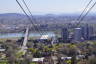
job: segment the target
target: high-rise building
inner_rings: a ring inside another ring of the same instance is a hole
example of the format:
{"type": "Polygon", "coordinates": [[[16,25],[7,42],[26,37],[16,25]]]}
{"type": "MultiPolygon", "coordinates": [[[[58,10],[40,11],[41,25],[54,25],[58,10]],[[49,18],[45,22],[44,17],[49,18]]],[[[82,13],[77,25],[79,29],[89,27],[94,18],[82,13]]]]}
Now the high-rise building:
{"type": "Polygon", "coordinates": [[[82,38],[82,32],[81,28],[75,28],[74,37],[74,41],[76,42],[80,42],[82,38]]]}
{"type": "Polygon", "coordinates": [[[63,28],[61,34],[63,42],[66,42],[67,44],[69,34],[68,29],[69,28],[63,28]]]}
{"type": "Polygon", "coordinates": [[[90,37],[94,34],[93,27],[88,25],[89,24],[87,24],[83,26],[82,29],[82,36],[84,39],[85,40],[90,40],[90,37]]]}

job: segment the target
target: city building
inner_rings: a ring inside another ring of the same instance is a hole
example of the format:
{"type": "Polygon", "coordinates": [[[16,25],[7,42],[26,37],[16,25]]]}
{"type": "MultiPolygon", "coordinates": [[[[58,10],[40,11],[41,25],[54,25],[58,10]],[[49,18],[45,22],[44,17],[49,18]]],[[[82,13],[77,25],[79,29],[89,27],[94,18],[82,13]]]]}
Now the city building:
{"type": "Polygon", "coordinates": [[[68,28],[63,28],[61,34],[61,35],[63,42],[67,43],[69,35],[68,28]]]}
{"type": "Polygon", "coordinates": [[[33,64],[40,64],[38,63],[43,64],[44,62],[44,57],[40,58],[33,58],[32,61],[33,64]]]}
{"type": "Polygon", "coordinates": [[[75,28],[74,35],[74,41],[76,42],[80,42],[82,39],[82,32],[81,28],[75,28]]]}
{"type": "Polygon", "coordinates": [[[4,52],[6,50],[2,44],[0,44],[0,53],[4,52]]]}
{"type": "Polygon", "coordinates": [[[85,40],[90,40],[90,37],[93,36],[94,32],[93,27],[88,25],[87,23],[86,25],[82,26],[82,36],[84,39],[85,40]]]}

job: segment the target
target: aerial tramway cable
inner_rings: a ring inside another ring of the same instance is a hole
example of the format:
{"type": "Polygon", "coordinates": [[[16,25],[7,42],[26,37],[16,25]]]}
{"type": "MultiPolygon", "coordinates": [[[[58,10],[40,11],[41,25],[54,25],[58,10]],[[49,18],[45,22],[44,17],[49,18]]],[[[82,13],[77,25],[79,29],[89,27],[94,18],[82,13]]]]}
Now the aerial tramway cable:
{"type": "Polygon", "coordinates": [[[32,20],[28,14],[26,12],[22,6],[19,2],[18,0],[16,0],[16,1],[22,10],[24,12],[26,16],[33,26],[35,31],[39,32],[41,36],[43,35],[34,24],[32,20]]]}
{"type": "MultiPolygon", "coordinates": [[[[31,18],[34,22],[32,23],[36,23],[36,20],[33,16],[28,6],[25,1],[26,0],[22,0],[23,3],[26,7],[31,16],[31,18]]],[[[42,32],[43,35],[45,33],[39,30],[41,32],[42,32]]],[[[38,28],[38,27],[37,26],[37,28],[38,28]]],[[[47,34],[47,33],[46,32],[46,34],[47,34]]]]}
{"type": "Polygon", "coordinates": [[[89,12],[90,14],[90,12],[94,7],[96,5],[96,1],[89,9],[85,14],[86,15],[82,16],[80,20],[78,21],[77,26],[78,28],[79,25],[84,19],[88,14],[89,12]]]}

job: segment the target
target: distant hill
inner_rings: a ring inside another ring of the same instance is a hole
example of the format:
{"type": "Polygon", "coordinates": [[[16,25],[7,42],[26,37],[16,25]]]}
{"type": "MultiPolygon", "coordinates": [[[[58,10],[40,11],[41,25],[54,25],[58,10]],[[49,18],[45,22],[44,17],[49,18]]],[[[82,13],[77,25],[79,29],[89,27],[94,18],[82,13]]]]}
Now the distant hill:
{"type": "MultiPolygon", "coordinates": [[[[60,24],[65,23],[69,23],[75,20],[76,20],[76,18],[80,15],[76,14],[62,14],[58,15],[52,14],[48,14],[46,15],[36,15],[32,16],[36,19],[36,23],[41,24],[45,24],[45,23],[49,24],[47,23],[51,24],[55,22],[56,23],[60,23],[58,24],[62,23],[60,24]]],[[[29,21],[28,20],[24,14],[14,13],[6,13],[4,14],[0,14],[0,24],[6,24],[11,25],[15,24],[14,25],[24,24],[28,24],[31,22],[29,21]]],[[[96,23],[96,16],[92,14],[89,15],[85,18],[83,22],[96,23]]],[[[35,21],[34,20],[34,22],[35,22],[35,21]]]]}
{"type": "Polygon", "coordinates": [[[27,19],[25,15],[16,13],[8,13],[4,14],[0,14],[0,24],[10,24],[8,25],[14,24],[25,23],[27,22],[23,21],[27,19]]]}

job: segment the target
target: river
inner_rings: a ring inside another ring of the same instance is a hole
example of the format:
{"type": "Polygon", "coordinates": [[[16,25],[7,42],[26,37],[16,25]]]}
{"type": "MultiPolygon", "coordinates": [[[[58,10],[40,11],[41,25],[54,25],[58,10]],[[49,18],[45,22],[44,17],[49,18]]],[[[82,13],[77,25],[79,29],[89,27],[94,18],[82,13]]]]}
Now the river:
{"type": "MultiPolygon", "coordinates": [[[[3,33],[5,34],[0,34],[0,38],[10,38],[17,37],[21,37],[25,35],[22,33],[3,33]]],[[[40,37],[40,34],[35,32],[33,33],[29,33],[29,37],[40,37]]],[[[51,37],[55,36],[54,32],[48,32],[45,34],[42,35],[49,35],[49,37],[51,37]]]]}

